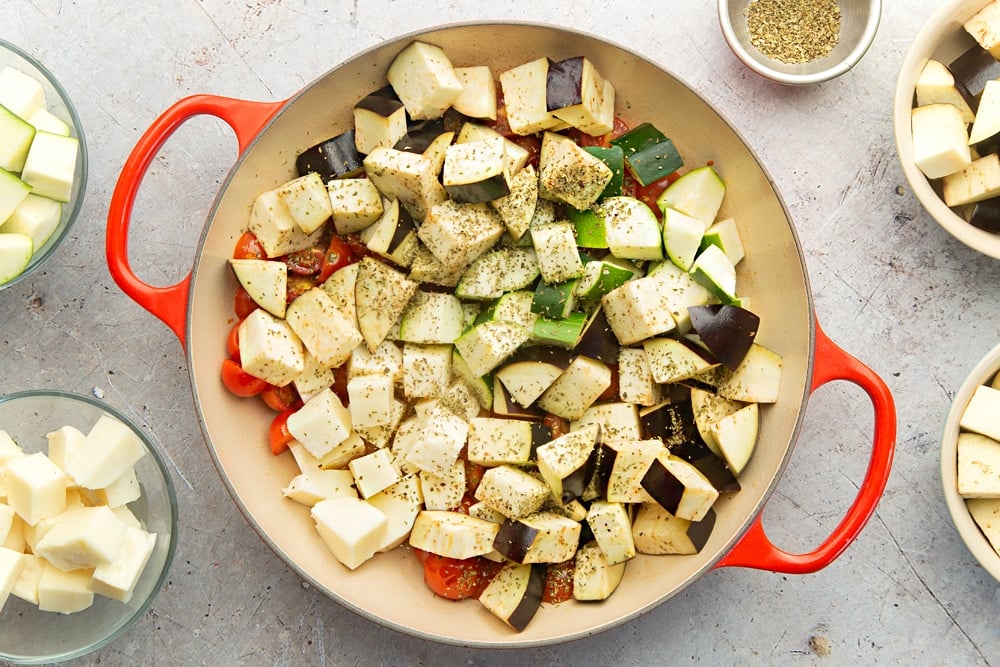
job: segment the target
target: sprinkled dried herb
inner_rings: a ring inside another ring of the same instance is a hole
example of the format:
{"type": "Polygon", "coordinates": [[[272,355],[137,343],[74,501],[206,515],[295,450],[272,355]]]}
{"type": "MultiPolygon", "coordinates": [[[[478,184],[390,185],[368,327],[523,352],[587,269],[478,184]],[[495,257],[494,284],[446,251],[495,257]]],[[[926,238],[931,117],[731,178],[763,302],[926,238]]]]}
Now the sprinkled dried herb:
{"type": "Polygon", "coordinates": [[[767,57],[787,63],[804,63],[824,57],[835,47],[839,40],[841,11],[837,0],[753,0],[746,9],[747,25],[752,44],[767,57]]]}

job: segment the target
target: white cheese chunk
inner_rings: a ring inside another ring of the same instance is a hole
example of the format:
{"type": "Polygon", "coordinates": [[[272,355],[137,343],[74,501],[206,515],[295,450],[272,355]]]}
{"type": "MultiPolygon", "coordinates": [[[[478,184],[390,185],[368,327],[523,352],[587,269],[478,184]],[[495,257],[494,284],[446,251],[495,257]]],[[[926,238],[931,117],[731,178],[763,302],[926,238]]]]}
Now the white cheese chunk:
{"type": "Polygon", "coordinates": [[[365,443],[377,448],[383,448],[389,445],[406,411],[407,405],[398,399],[393,398],[390,405],[388,421],[384,424],[376,426],[366,427],[354,426],[354,431],[362,438],[365,443]]]}
{"type": "Polygon", "coordinates": [[[369,428],[388,424],[393,416],[393,385],[392,378],[388,375],[361,375],[349,379],[347,383],[348,403],[352,423],[355,429],[362,428],[369,428]]]}
{"type": "Polygon", "coordinates": [[[405,457],[406,461],[420,469],[441,476],[447,475],[453,466],[466,442],[469,427],[468,422],[447,410],[438,407],[422,420],[418,431],[415,435],[415,441],[410,447],[405,457]]]}
{"type": "Polygon", "coordinates": [[[2,610],[17,581],[25,563],[25,558],[24,554],[2,547],[0,547],[0,610],[2,610]]]}
{"type": "Polygon", "coordinates": [[[95,568],[90,581],[90,587],[97,594],[123,602],[128,602],[131,598],[136,585],[155,547],[157,535],[138,528],[127,527],[120,552],[114,561],[100,565],[95,568]]]}
{"type": "Polygon", "coordinates": [[[320,285],[320,288],[327,292],[333,299],[336,307],[347,320],[357,327],[357,317],[355,293],[358,273],[360,269],[360,264],[355,262],[339,269],[320,285]]]}
{"type": "Polygon", "coordinates": [[[401,477],[392,460],[391,452],[386,449],[379,449],[371,453],[354,459],[349,464],[349,468],[354,478],[355,486],[358,490],[362,498],[368,498],[382,491],[399,481],[401,477]]]}
{"type": "Polygon", "coordinates": [[[86,437],[84,433],[75,427],[67,425],[47,434],[47,455],[51,461],[64,470],[66,469],[66,463],[83,444],[86,437]]]}
{"type": "Polygon", "coordinates": [[[141,497],[141,488],[134,467],[129,467],[126,471],[106,487],[96,490],[97,502],[112,508],[118,507],[134,501],[141,497]]]}
{"type": "Polygon", "coordinates": [[[321,538],[338,561],[350,569],[355,569],[371,558],[384,542],[388,526],[388,519],[382,511],[361,499],[346,497],[324,499],[312,507],[311,514],[321,538]]]}
{"type": "Polygon", "coordinates": [[[322,458],[338,445],[346,440],[352,431],[350,413],[333,391],[327,388],[308,401],[298,410],[288,417],[287,426],[290,433],[315,457],[322,458]]]}
{"type": "Polygon", "coordinates": [[[23,556],[23,565],[19,575],[11,591],[12,595],[37,606],[38,602],[38,583],[42,573],[45,560],[31,553],[25,553],[23,556]]]}
{"type": "Polygon", "coordinates": [[[241,366],[244,371],[277,386],[287,386],[302,372],[305,363],[302,342],[286,321],[277,318],[261,309],[257,309],[247,316],[239,326],[238,334],[240,343],[241,366]]]}
{"type": "Polygon", "coordinates": [[[354,476],[350,470],[342,469],[322,469],[317,467],[305,470],[290,480],[289,485],[282,490],[283,496],[301,504],[311,507],[323,499],[338,497],[358,497],[357,489],[354,485],[354,476]]]}
{"type": "Polygon", "coordinates": [[[73,452],[67,463],[67,472],[74,482],[85,489],[99,489],[106,488],[122,476],[145,455],[144,446],[132,429],[115,419],[105,415],[98,420],[87,434],[81,446],[73,452]]]}
{"type": "Polygon", "coordinates": [[[499,524],[456,512],[433,510],[424,510],[417,515],[409,539],[410,546],[432,553],[452,558],[464,559],[489,553],[493,550],[493,541],[499,529],[499,524]]]}
{"type": "Polygon", "coordinates": [[[94,594],[90,587],[92,569],[81,569],[69,571],[63,571],[47,562],[43,562],[42,571],[38,581],[37,595],[38,599],[38,607],[41,611],[45,611],[69,614],[84,610],[92,606],[94,599],[94,594]]]}
{"type": "Polygon", "coordinates": [[[307,401],[323,389],[329,387],[334,384],[336,378],[333,369],[318,362],[314,356],[306,349],[303,356],[303,370],[294,379],[292,383],[301,399],[307,401]]]}
{"type": "Polygon", "coordinates": [[[367,502],[384,513],[387,518],[387,528],[382,544],[376,549],[380,552],[388,551],[398,546],[407,540],[417,516],[423,507],[423,499],[420,479],[414,475],[407,475],[382,491],[368,498],[367,502]]]}
{"type": "Polygon", "coordinates": [[[26,524],[33,525],[44,518],[57,515],[65,509],[67,478],[66,474],[43,453],[37,452],[10,462],[6,467],[7,496],[8,503],[26,524]]]}
{"type": "Polygon", "coordinates": [[[82,507],[64,512],[37,543],[33,551],[58,568],[67,571],[84,568],[91,568],[110,562],[115,559],[121,548],[127,528],[107,506],[100,505],[95,507],[82,507]]]}
{"type": "Polygon", "coordinates": [[[3,545],[14,526],[14,521],[17,516],[13,508],[4,503],[0,503],[0,545],[3,545]]]}

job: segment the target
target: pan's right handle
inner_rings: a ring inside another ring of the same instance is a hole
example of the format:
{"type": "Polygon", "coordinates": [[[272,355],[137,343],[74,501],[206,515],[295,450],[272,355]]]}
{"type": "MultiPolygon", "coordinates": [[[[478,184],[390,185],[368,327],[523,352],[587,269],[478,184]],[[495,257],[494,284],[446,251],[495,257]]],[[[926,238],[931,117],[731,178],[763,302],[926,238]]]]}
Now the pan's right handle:
{"type": "Polygon", "coordinates": [[[194,95],[179,100],[160,115],[140,138],[124,164],[110,202],[107,225],[106,254],[110,273],[118,285],[127,295],[170,327],[184,347],[187,306],[191,273],[174,285],[163,287],[152,286],[138,278],[128,261],[128,233],[135,199],[141,182],[153,159],[165,142],[180,125],[196,115],[212,115],[226,122],[235,131],[240,155],[285,102],[256,102],[209,95],[194,95]]]}

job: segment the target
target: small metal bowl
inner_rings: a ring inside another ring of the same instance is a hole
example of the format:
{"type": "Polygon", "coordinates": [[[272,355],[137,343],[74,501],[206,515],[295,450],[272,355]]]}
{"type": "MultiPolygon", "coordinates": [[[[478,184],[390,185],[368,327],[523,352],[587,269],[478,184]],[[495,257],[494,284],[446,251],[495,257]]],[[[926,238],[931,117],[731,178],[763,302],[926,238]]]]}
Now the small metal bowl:
{"type": "MultiPolygon", "coordinates": [[[[45,93],[47,110],[70,126],[70,134],[79,140],[74,182],[69,202],[63,204],[61,216],[58,225],[45,242],[35,249],[29,264],[20,274],[4,283],[0,283],[0,290],[10,287],[25,279],[50,257],[66,236],[80,211],[84,198],[88,176],[88,154],[81,121],[65,89],[48,69],[32,56],[14,44],[0,38],[0,68],[11,66],[31,76],[42,84],[45,93]]],[[[0,234],[5,230],[0,225],[0,234]]]]}
{"type": "Polygon", "coordinates": [[[859,62],[873,42],[881,18],[882,0],[839,0],[841,25],[839,39],[835,47],[825,56],[805,63],[787,63],[767,56],[752,44],[747,23],[746,11],[752,0],[718,0],[719,19],[724,36],[731,50],[745,65],[758,74],[780,83],[791,85],[808,85],[830,80],[847,72],[859,62]]]}
{"type": "Polygon", "coordinates": [[[958,467],[957,442],[960,431],[960,419],[979,385],[989,384],[1000,372],[1000,345],[997,345],[973,368],[955,395],[941,438],[941,458],[940,462],[943,490],[947,506],[954,525],[969,551],[986,571],[996,580],[1000,582],[1000,555],[993,547],[972,516],[965,498],[959,495],[957,473],[958,467]]]}

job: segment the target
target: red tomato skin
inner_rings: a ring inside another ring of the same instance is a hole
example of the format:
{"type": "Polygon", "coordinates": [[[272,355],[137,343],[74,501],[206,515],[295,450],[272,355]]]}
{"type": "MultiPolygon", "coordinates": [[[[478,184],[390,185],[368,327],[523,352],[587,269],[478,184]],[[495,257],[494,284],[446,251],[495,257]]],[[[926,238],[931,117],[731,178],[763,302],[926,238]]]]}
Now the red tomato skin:
{"type": "Polygon", "coordinates": [[[289,409],[298,409],[303,404],[295,389],[290,385],[279,387],[269,384],[260,394],[264,402],[268,407],[277,412],[283,412],[289,409]]]}
{"type": "Polygon", "coordinates": [[[256,236],[251,232],[247,230],[238,240],[234,249],[233,256],[234,259],[266,259],[268,258],[262,246],[256,236]]]}
{"type": "Polygon", "coordinates": [[[233,325],[227,338],[227,353],[230,359],[240,364],[240,353],[238,335],[239,327],[243,320],[239,320],[233,325]]]}
{"type": "Polygon", "coordinates": [[[330,244],[321,258],[317,279],[318,283],[324,282],[338,270],[354,261],[354,254],[351,248],[345,240],[341,236],[334,235],[331,239],[330,244]]]}
{"type": "Polygon", "coordinates": [[[570,600],[573,596],[573,580],[575,569],[575,560],[571,559],[561,563],[548,564],[546,571],[546,579],[543,594],[543,603],[556,604],[570,600]]]}
{"type": "Polygon", "coordinates": [[[278,455],[289,449],[289,444],[295,437],[288,431],[287,424],[288,417],[296,411],[295,409],[288,409],[275,416],[269,428],[269,442],[272,454],[278,455]]]}
{"type": "Polygon", "coordinates": [[[257,305],[247,292],[241,285],[237,285],[235,290],[234,301],[234,312],[239,319],[243,320],[259,307],[257,305]]]}
{"type": "Polygon", "coordinates": [[[287,255],[282,258],[288,268],[288,272],[295,275],[304,276],[313,276],[319,274],[321,269],[322,261],[325,256],[324,252],[319,248],[309,248],[304,250],[294,252],[287,255]]]}
{"type": "Polygon", "coordinates": [[[238,363],[231,359],[226,359],[222,361],[221,376],[223,384],[232,394],[242,397],[249,397],[258,395],[266,389],[268,383],[245,372],[238,363]]]}
{"type": "Polygon", "coordinates": [[[478,597],[503,565],[480,557],[465,559],[455,559],[429,553],[423,561],[425,582],[432,592],[441,597],[452,600],[458,600],[478,597]]]}

